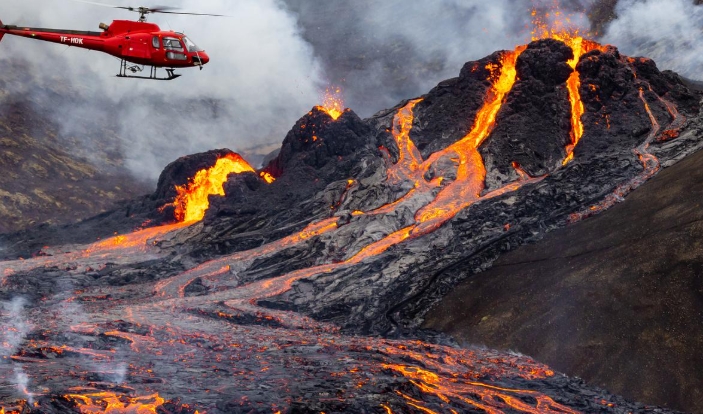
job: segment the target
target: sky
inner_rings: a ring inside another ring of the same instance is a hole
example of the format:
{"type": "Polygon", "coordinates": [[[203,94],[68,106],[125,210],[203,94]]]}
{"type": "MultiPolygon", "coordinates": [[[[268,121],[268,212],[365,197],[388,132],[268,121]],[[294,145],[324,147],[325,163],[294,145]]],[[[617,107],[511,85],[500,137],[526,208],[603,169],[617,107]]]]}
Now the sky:
{"type": "MultiPolygon", "coordinates": [[[[57,112],[53,105],[42,106],[42,99],[35,99],[37,107],[61,123],[60,135],[73,136],[79,134],[76,127],[86,120],[117,119],[118,145],[132,174],[146,181],[154,181],[166,164],[185,154],[225,147],[237,151],[268,143],[280,143],[296,120],[321,101],[324,90],[332,85],[341,87],[345,103],[363,117],[426,92],[442,80],[456,76],[465,62],[530,41],[532,7],[551,8],[555,0],[439,0],[433,1],[381,0],[162,0],[157,3],[178,7],[185,11],[229,15],[224,18],[165,15],[152,15],[149,20],[165,28],[184,32],[209,53],[211,61],[202,72],[196,69],[182,70],[183,77],[171,82],[134,81],[114,78],[120,61],[107,55],[24,39],[5,37],[0,46],[0,60],[23,60],[33,73],[35,86],[60,81],[78,91],[79,102],[57,112]]],[[[605,29],[602,40],[619,46],[624,53],[654,57],[663,69],[674,69],[693,78],[699,76],[701,11],[688,0],[621,0],[616,9],[618,18],[605,29]]],[[[0,18],[8,24],[96,31],[99,23],[138,17],[126,11],[66,0],[2,0],[0,18]]],[[[590,26],[586,12],[601,0],[561,0],[562,9],[570,15],[573,25],[587,31],[590,26]]],[[[28,85],[15,85],[15,93],[35,93],[28,85]]],[[[110,5],[140,6],[125,0],[111,0],[110,5]]],[[[88,137],[80,142],[88,149],[98,137],[88,137]]]]}

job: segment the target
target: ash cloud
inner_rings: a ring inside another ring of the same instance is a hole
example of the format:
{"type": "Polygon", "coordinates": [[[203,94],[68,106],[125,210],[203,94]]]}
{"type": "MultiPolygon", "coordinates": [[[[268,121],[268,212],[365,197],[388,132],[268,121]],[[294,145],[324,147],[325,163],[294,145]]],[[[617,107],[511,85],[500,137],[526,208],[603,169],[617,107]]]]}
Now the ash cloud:
{"type": "Polygon", "coordinates": [[[673,70],[686,77],[696,80],[703,80],[700,69],[703,64],[703,44],[701,40],[703,33],[703,7],[698,6],[691,0],[620,0],[615,7],[616,18],[607,27],[603,37],[604,41],[615,45],[625,54],[633,56],[645,56],[654,59],[659,68],[673,70]]]}

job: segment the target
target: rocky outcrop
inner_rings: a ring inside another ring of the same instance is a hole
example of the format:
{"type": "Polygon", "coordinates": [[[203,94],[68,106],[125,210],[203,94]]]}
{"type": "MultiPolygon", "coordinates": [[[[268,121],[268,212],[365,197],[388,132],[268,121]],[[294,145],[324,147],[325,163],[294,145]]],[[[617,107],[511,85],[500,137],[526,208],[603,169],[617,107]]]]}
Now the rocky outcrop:
{"type": "Polygon", "coordinates": [[[488,140],[480,148],[488,173],[486,180],[487,189],[495,189],[519,178],[512,164],[517,162],[530,176],[541,176],[554,171],[560,167],[566,155],[565,148],[570,141],[571,121],[571,109],[566,82],[573,71],[566,62],[574,57],[572,50],[562,42],[550,39],[531,43],[526,50],[519,55],[517,62],[517,81],[507,98],[496,121],[496,127],[488,140]]]}

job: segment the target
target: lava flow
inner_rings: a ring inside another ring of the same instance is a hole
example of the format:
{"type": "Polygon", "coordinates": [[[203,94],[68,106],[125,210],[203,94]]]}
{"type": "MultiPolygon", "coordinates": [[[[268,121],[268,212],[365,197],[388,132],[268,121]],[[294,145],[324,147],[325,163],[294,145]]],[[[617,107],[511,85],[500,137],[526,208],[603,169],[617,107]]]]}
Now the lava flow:
{"type": "Polygon", "coordinates": [[[126,414],[130,413],[139,414],[157,414],[157,409],[163,405],[165,400],[157,394],[145,397],[128,397],[110,392],[95,392],[97,393],[75,394],[67,394],[63,397],[74,402],[81,414],[96,414],[100,413],[113,414],[126,414]]]}
{"type": "Polygon", "coordinates": [[[584,38],[577,29],[570,29],[563,24],[563,17],[559,11],[552,12],[557,19],[555,25],[544,22],[551,17],[549,13],[540,18],[534,9],[532,13],[534,30],[532,34],[532,41],[549,38],[561,41],[572,49],[573,57],[567,62],[573,71],[567,81],[567,87],[571,109],[571,125],[570,142],[566,149],[566,156],[563,162],[564,166],[574,159],[574,150],[583,136],[584,126],[581,118],[585,111],[580,92],[581,83],[579,74],[577,70],[577,65],[584,54],[597,49],[605,52],[606,47],[598,43],[584,38]]]}
{"type": "MultiPolygon", "coordinates": [[[[281,219],[286,232],[273,241],[247,229],[226,240],[208,240],[235,254],[196,256],[158,242],[170,237],[181,237],[173,243],[183,247],[197,230],[173,232],[203,218],[209,206],[208,196],[224,194],[223,186],[230,174],[255,172],[239,155],[224,156],[212,168],[200,170],[187,184],[177,187],[176,215],[180,223],[117,237],[79,248],[79,252],[0,263],[4,285],[24,288],[29,281],[48,285],[35,307],[9,306],[0,313],[4,325],[1,363],[11,369],[0,370],[0,401],[37,396],[37,408],[57,413],[67,402],[80,413],[168,412],[168,403],[181,412],[196,412],[176,398],[192,398],[193,406],[215,412],[296,412],[300,406],[315,412],[465,412],[478,409],[486,412],[577,413],[568,403],[574,385],[544,366],[524,356],[476,348],[462,349],[419,341],[345,335],[336,323],[322,322],[289,309],[305,309],[305,301],[340,286],[345,300],[367,284],[392,285],[418,263],[393,262],[390,269],[383,269],[383,254],[401,243],[421,255],[442,241],[413,240],[431,234],[473,206],[540,182],[548,191],[546,176],[532,177],[516,162],[510,162],[518,178],[491,191],[486,191],[486,165],[479,149],[489,138],[517,80],[517,61],[527,46],[520,46],[485,66],[489,77],[478,81],[488,89],[470,127],[462,130],[463,138],[424,158],[411,138],[421,99],[410,100],[378,129],[391,131],[399,152],[395,164],[375,158],[374,182],[366,194],[393,194],[383,206],[352,211],[335,191],[328,199],[343,213],[305,221],[288,214],[281,219]],[[362,268],[346,288],[343,272],[362,268]],[[279,307],[281,295],[295,293],[299,295],[279,307]],[[375,280],[356,283],[363,273],[373,273],[375,280]],[[57,278],[69,291],[56,294],[57,278]],[[333,277],[332,288],[314,284],[333,277]],[[237,240],[253,241],[237,251],[237,240]],[[33,269],[41,269],[35,279],[26,276],[33,269]],[[2,394],[6,383],[18,391],[2,394]],[[218,257],[195,266],[200,257],[218,257]]],[[[571,138],[563,164],[550,174],[575,169],[567,165],[584,133],[579,71],[575,70],[581,56],[599,45],[578,38],[549,33],[572,48],[574,56],[568,63],[573,71],[567,83],[571,104],[571,138]]],[[[661,130],[642,88],[639,95],[653,127],[645,142],[635,149],[649,176],[660,166],[648,149],[661,130]]],[[[329,321],[367,310],[350,301],[336,307],[329,321]]],[[[329,184],[350,194],[371,179],[367,176],[329,184]]],[[[344,112],[341,100],[330,100],[320,107],[336,121],[344,112]]],[[[246,226],[265,226],[274,219],[254,215],[246,218],[246,226]]],[[[273,185],[261,187],[276,190],[279,183],[265,172],[258,177],[273,185]]],[[[447,250],[480,247],[480,242],[460,242],[447,250]]],[[[500,222],[497,239],[511,227],[500,222]]],[[[408,293],[397,287],[393,293],[401,299],[408,293]]],[[[390,318],[395,302],[381,311],[390,318]]],[[[388,296],[373,297],[378,307],[388,296]]],[[[665,105],[675,119],[676,107],[665,105]]],[[[315,148],[322,159],[327,148],[315,148]]],[[[304,171],[315,171],[307,163],[304,171]]]]}
{"type": "MultiPolygon", "coordinates": [[[[418,194],[426,196],[441,184],[443,180],[426,181],[423,176],[433,163],[444,157],[456,157],[456,179],[442,188],[433,201],[416,214],[416,223],[366,246],[343,262],[319,265],[274,278],[242,285],[232,279],[238,269],[245,267],[253,260],[316,237],[339,230],[337,217],[311,224],[304,231],[251,251],[237,253],[202,265],[195,269],[157,283],[155,289],[159,299],[132,305],[103,303],[92,320],[106,319],[106,309],[111,308],[115,317],[126,318],[132,326],[150,328],[143,334],[120,334],[112,326],[100,333],[101,337],[118,338],[128,341],[128,349],[157,358],[164,354],[163,345],[185,347],[180,352],[190,353],[188,342],[172,339],[195,334],[199,338],[212,343],[212,349],[232,348],[231,343],[269,344],[298,343],[303,338],[318,347],[333,342],[336,350],[350,356],[355,346],[365,349],[364,357],[354,357],[358,368],[338,378],[348,377],[362,388],[370,381],[358,377],[357,373],[373,374],[379,379],[390,374],[390,378],[408,377],[420,393],[436,385],[419,384],[409,373],[424,369],[434,369],[436,378],[445,377],[446,387],[433,393],[442,401],[452,400],[461,407],[472,406],[492,407],[494,411],[530,408],[528,403],[519,404],[513,395],[522,391],[506,389],[501,391],[488,384],[479,383],[468,364],[474,364],[473,351],[454,350],[444,347],[435,348],[436,355],[454,354],[454,364],[437,364],[434,353],[428,357],[420,349],[430,346],[422,343],[393,343],[371,338],[352,340],[336,333],[334,327],[291,314],[261,308],[256,305],[257,301],[279,295],[289,290],[295,281],[353,266],[378,255],[411,236],[415,237],[430,232],[472,203],[519,187],[535,180],[525,179],[509,185],[498,191],[481,197],[485,168],[477,149],[490,133],[501,105],[515,80],[515,62],[522,48],[514,52],[505,52],[500,66],[492,67],[491,80],[493,85],[482,108],[477,115],[472,129],[462,140],[418,165],[420,158],[408,137],[413,118],[411,106],[400,110],[397,121],[398,139],[405,139],[406,147],[401,151],[412,155],[400,158],[406,175],[426,184],[420,185],[418,194]],[[247,317],[238,315],[256,314],[256,320],[274,326],[289,326],[296,329],[256,330],[253,336],[245,330],[233,335],[227,334],[229,321],[247,317]],[[214,315],[226,325],[207,324],[208,334],[190,323],[192,317],[184,318],[182,313],[192,314],[194,308],[204,315],[214,315]],[[196,280],[223,289],[203,296],[187,297],[185,289],[196,280]],[[383,348],[381,362],[370,359],[367,352],[383,348]],[[455,370],[466,371],[466,379],[455,379],[455,370]],[[396,360],[415,361],[401,370],[396,360]],[[207,311],[219,303],[225,310],[207,311]],[[488,398],[494,401],[480,403],[488,398]]],[[[109,398],[101,394],[74,394],[66,396],[78,404],[82,412],[93,412],[94,407],[131,406],[135,408],[150,409],[143,400],[120,397],[109,398]]],[[[500,376],[515,370],[511,375],[531,379],[536,371],[541,379],[553,375],[547,368],[535,368],[525,361],[517,364],[501,358],[493,358],[491,364],[510,364],[494,372],[500,376]]],[[[548,397],[536,393],[538,408],[544,412],[568,411],[548,397]]],[[[420,405],[407,399],[403,393],[386,399],[385,406],[420,405]]],[[[201,171],[193,182],[211,182],[209,171],[201,171]]],[[[79,329],[76,333],[95,335],[92,330],[79,329]]],[[[160,365],[153,365],[149,371],[155,371],[160,365]]],[[[268,371],[271,366],[267,364],[262,371],[268,371]]],[[[171,393],[177,386],[170,384],[171,393]]],[[[64,331],[57,325],[56,332],[64,331]]],[[[193,362],[194,353],[187,361],[193,362]]],[[[291,363],[278,363],[285,367],[291,363]]],[[[158,377],[169,377],[163,373],[158,377]]]]}
{"type": "Polygon", "coordinates": [[[208,169],[199,171],[187,185],[176,187],[178,194],[174,202],[176,218],[182,222],[194,222],[202,220],[209,206],[209,196],[214,195],[224,195],[223,184],[227,181],[229,174],[238,174],[244,172],[254,172],[254,170],[242,157],[237,154],[229,154],[224,157],[219,159],[214,166],[208,169]]]}
{"type": "Polygon", "coordinates": [[[567,155],[563,162],[564,165],[568,164],[574,158],[574,150],[584,133],[584,127],[581,118],[585,110],[580,94],[581,83],[579,74],[576,67],[582,55],[592,50],[599,49],[603,51],[604,47],[594,42],[586,40],[581,37],[571,37],[567,35],[554,35],[553,38],[564,41],[573,51],[574,57],[568,61],[569,66],[574,70],[567,81],[567,87],[572,110],[571,115],[572,124],[571,141],[566,150],[567,155]]]}
{"type": "Polygon", "coordinates": [[[420,233],[424,234],[435,229],[480,198],[484,187],[486,172],[485,167],[478,148],[490,134],[495,125],[497,115],[507,94],[511,91],[516,79],[516,60],[525,47],[520,45],[515,51],[505,52],[501,58],[500,67],[492,67],[491,77],[493,84],[483,106],[478,112],[472,129],[466,136],[443,151],[436,152],[423,163],[422,170],[426,171],[440,158],[448,156],[455,156],[457,165],[456,180],[440,190],[433,202],[417,212],[416,217],[419,226],[414,230],[424,229],[420,233]]]}

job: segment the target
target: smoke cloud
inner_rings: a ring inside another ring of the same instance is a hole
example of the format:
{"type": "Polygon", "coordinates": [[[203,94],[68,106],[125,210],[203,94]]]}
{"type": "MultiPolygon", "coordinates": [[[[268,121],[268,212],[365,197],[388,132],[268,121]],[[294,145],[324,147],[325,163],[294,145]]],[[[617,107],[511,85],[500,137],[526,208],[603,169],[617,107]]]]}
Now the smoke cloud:
{"type": "Polygon", "coordinates": [[[686,77],[697,80],[703,80],[700,69],[703,62],[703,44],[700,40],[703,33],[703,8],[694,4],[693,0],[668,0],[664,2],[656,0],[620,0],[615,9],[617,17],[607,28],[603,40],[618,47],[624,53],[631,56],[645,56],[654,59],[660,69],[668,69],[673,70],[686,77]]]}
{"type": "MultiPolygon", "coordinates": [[[[89,324],[89,316],[81,305],[77,301],[71,300],[75,287],[70,279],[62,279],[57,282],[57,287],[58,293],[51,299],[57,303],[52,309],[57,316],[62,325],[61,329],[68,331],[74,327],[89,324]]],[[[127,360],[129,355],[119,347],[110,359],[102,361],[94,359],[88,356],[84,356],[80,359],[80,363],[92,372],[99,374],[103,381],[110,382],[116,384],[123,384],[127,378],[129,366],[127,360]]],[[[86,342],[79,337],[75,337],[72,342],[72,346],[82,347],[86,347],[86,342]]]]}
{"type": "MultiPolygon", "coordinates": [[[[482,58],[497,50],[512,49],[517,45],[529,42],[533,30],[531,10],[546,11],[554,8],[555,0],[526,1],[522,0],[440,0],[428,2],[411,2],[400,0],[359,0],[351,2],[322,2],[307,0],[284,0],[298,17],[305,39],[312,44],[324,67],[327,81],[343,86],[347,105],[363,116],[368,116],[379,110],[393,106],[402,100],[423,94],[442,80],[456,76],[465,62],[482,58]]],[[[595,0],[561,0],[560,8],[569,15],[573,26],[587,30],[590,24],[585,12],[595,0]]]]}
{"type": "Polygon", "coordinates": [[[2,331],[0,331],[0,342],[2,345],[0,348],[0,357],[9,357],[15,353],[22,342],[31,329],[30,324],[24,319],[23,315],[26,302],[23,298],[16,298],[9,302],[0,302],[0,308],[3,310],[0,313],[0,320],[2,323],[2,331]]]}
{"type": "MultiPolygon", "coordinates": [[[[595,24],[587,17],[615,0],[495,0],[443,0],[423,2],[359,0],[352,2],[322,2],[310,0],[174,0],[167,4],[188,11],[231,15],[227,18],[166,15],[152,15],[149,19],[163,28],[184,31],[213,58],[202,73],[196,69],[179,71],[185,76],[173,82],[134,81],[114,78],[119,61],[103,54],[7,36],[0,45],[0,63],[18,65],[22,74],[4,86],[11,92],[0,100],[22,95],[59,125],[58,138],[73,153],[92,160],[99,168],[127,166],[137,177],[152,183],[165,165],[183,155],[225,146],[237,151],[280,142],[296,120],[321,100],[321,93],[328,85],[342,86],[346,105],[365,117],[410,97],[419,96],[444,79],[456,76],[464,63],[531,40],[531,9],[546,11],[558,4],[573,26],[585,31],[595,24]]],[[[661,68],[675,70],[689,77],[698,78],[703,46],[697,41],[703,12],[689,0],[621,0],[616,7],[617,19],[609,24],[602,40],[619,46],[625,54],[653,56],[661,68]]],[[[23,0],[4,3],[0,19],[9,24],[88,30],[110,20],[137,18],[129,12],[64,0],[23,0]]],[[[128,0],[113,0],[114,5],[137,5],[128,0]]]]}
{"type": "MultiPolygon", "coordinates": [[[[31,323],[25,319],[24,311],[27,304],[25,299],[21,298],[16,298],[9,302],[0,302],[0,326],[2,327],[0,331],[0,357],[4,359],[9,357],[15,354],[27,335],[32,329],[31,323]]],[[[13,364],[14,384],[18,392],[27,399],[32,405],[33,401],[33,395],[29,391],[29,379],[24,372],[22,367],[13,364]]]]}

